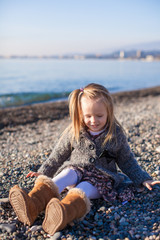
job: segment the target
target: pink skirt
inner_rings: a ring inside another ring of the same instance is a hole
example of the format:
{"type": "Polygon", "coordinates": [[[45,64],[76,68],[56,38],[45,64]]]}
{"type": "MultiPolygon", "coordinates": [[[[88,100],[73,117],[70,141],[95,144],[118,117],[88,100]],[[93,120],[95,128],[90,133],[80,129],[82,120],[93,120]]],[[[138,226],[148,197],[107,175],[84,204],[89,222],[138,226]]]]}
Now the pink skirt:
{"type": "Polygon", "coordinates": [[[78,176],[78,180],[77,184],[78,184],[83,181],[86,181],[95,186],[104,200],[111,203],[118,199],[123,202],[132,200],[134,197],[134,187],[132,186],[126,186],[120,189],[113,189],[114,181],[111,177],[107,176],[102,172],[94,167],[91,166],[83,168],[79,167],[72,166],[71,168],[76,171],[76,172],[78,176]]]}

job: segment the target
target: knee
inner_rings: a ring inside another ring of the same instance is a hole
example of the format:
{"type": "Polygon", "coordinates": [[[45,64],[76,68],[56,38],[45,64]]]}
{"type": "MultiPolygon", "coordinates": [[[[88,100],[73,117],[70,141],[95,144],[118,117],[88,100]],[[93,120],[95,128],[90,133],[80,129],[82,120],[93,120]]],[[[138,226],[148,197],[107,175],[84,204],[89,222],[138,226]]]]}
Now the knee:
{"type": "Polygon", "coordinates": [[[97,188],[88,182],[85,181],[80,183],[76,186],[76,188],[80,188],[86,195],[89,199],[96,199],[101,197],[101,196],[98,191],[97,188]]]}
{"type": "Polygon", "coordinates": [[[77,177],[76,171],[70,168],[67,168],[62,171],[65,176],[69,175],[72,176],[77,177]]]}

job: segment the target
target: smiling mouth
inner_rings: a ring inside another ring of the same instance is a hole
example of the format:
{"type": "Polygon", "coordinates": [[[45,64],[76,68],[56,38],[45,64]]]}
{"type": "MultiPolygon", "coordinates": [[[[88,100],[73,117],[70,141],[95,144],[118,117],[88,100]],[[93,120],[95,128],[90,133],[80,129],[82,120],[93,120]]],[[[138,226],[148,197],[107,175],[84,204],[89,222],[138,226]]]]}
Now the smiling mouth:
{"type": "Polygon", "coordinates": [[[96,128],[99,126],[97,125],[91,125],[91,127],[96,128]]]}

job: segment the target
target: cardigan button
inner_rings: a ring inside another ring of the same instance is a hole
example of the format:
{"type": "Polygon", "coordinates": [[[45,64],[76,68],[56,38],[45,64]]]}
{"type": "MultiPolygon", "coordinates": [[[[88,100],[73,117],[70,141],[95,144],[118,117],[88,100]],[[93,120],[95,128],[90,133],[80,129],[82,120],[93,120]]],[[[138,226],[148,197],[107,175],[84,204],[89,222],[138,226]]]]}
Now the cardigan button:
{"type": "Polygon", "coordinates": [[[89,149],[92,150],[94,149],[94,145],[90,144],[92,145],[89,145],[89,149]]]}
{"type": "Polygon", "coordinates": [[[93,157],[92,157],[89,159],[90,163],[94,163],[95,162],[95,158],[93,157]]]}

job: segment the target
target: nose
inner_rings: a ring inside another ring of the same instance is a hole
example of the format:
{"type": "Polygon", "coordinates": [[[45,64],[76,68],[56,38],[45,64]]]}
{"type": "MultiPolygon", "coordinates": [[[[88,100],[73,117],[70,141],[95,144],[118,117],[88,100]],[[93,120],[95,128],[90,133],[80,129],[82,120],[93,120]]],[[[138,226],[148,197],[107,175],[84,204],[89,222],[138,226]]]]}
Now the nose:
{"type": "Polygon", "coordinates": [[[96,121],[96,119],[93,115],[90,120],[91,120],[91,123],[95,123],[96,121]]]}

